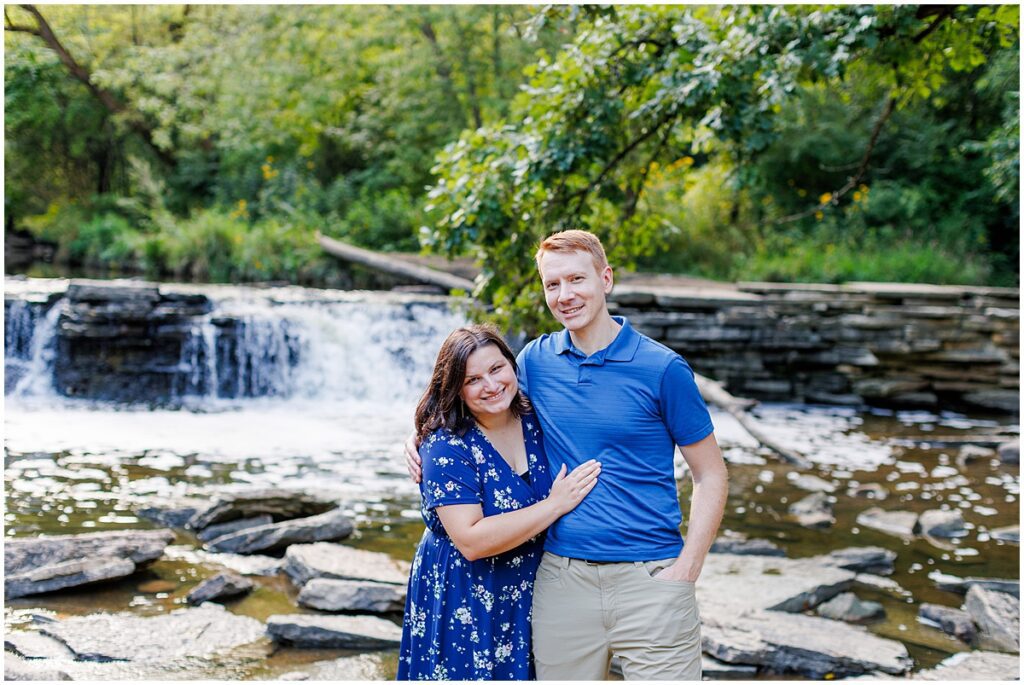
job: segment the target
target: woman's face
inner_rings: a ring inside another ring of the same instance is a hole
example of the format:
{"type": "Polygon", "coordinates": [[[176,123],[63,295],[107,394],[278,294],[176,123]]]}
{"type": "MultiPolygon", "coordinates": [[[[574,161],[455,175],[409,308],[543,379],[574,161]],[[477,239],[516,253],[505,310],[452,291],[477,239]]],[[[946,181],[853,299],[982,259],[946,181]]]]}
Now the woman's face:
{"type": "Polygon", "coordinates": [[[489,344],[475,350],[467,359],[465,378],[460,395],[469,410],[474,416],[495,415],[508,411],[513,399],[518,391],[517,379],[511,363],[502,354],[497,346],[489,344]]]}

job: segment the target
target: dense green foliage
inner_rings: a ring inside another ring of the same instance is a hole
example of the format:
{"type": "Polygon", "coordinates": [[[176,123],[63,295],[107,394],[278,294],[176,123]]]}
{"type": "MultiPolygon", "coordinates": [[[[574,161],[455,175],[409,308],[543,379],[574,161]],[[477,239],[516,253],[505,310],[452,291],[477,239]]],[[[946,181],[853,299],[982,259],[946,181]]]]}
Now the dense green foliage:
{"type": "Polygon", "coordinates": [[[45,6],[37,11],[9,6],[5,36],[6,159],[5,204],[9,227],[26,228],[59,244],[61,257],[80,263],[129,265],[161,273],[224,279],[312,279],[329,268],[312,239],[316,231],[382,250],[416,250],[421,244],[440,253],[478,255],[484,270],[477,293],[502,319],[535,328],[541,315],[531,256],[537,240],[550,231],[582,226],[601,234],[615,264],[726,279],[892,280],[1013,285],[1019,280],[1019,9],[1015,6],[643,6],[538,8],[502,6],[195,6],[45,6]],[[60,45],[38,30],[44,20],[60,45]]]}

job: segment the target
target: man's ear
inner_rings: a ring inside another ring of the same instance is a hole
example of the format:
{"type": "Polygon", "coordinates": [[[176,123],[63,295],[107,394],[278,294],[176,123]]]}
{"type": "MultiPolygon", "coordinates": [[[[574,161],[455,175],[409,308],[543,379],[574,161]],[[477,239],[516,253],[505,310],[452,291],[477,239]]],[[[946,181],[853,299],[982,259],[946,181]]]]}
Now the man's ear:
{"type": "Polygon", "coordinates": [[[601,273],[601,278],[604,285],[604,290],[605,294],[610,294],[614,284],[614,277],[612,268],[610,266],[605,266],[601,273]]]}

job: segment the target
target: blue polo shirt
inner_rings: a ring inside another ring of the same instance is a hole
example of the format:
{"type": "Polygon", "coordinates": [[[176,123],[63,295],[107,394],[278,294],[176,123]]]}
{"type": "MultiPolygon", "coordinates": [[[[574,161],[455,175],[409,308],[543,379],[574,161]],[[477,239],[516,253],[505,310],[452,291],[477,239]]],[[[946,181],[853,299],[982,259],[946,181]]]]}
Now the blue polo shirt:
{"type": "Polygon", "coordinates": [[[570,470],[592,457],[603,463],[597,485],[576,509],[556,521],[548,530],[545,549],[563,556],[599,561],[636,561],[662,559],[679,555],[683,543],[680,532],[681,514],[673,471],[674,446],[693,444],[714,432],[709,412],[696,386],[691,368],[679,354],[633,329],[624,317],[613,317],[623,327],[610,345],[588,357],[573,345],[568,330],[545,335],[528,343],[518,356],[520,388],[529,396],[543,429],[544,447],[554,476],[565,462],[570,470]]]}

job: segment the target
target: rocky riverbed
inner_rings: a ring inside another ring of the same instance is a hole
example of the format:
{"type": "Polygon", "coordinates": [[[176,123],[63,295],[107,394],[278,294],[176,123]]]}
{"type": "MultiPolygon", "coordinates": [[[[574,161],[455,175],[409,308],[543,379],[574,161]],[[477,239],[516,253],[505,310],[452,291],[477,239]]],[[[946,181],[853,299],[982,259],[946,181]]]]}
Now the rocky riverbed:
{"type": "MultiPolygon", "coordinates": [[[[394,677],[407,568],[422,528],[415,491],[404,476],[398,447],[407,429],[402,418],[326,410],[318,416],[252,406],[205,413],[113,411],[67,406],[9,412],[5,473],[7,509],[5,644],[7,677],[32,679],[181,679],[379,679],[394,677]]],[[[757,409],[758,420],[776,439],[808,456],[813,466],[799,471],[760,449],[724,414],[713,417],[731,469],[730,495],[722,533],[697,585],[704,625],[705,672],[709,678],[885,678],[1014,677],[1019,669],[1019,491],[1019,471],[1010,447],[1019,430],[1004,419],[962,415],[767,405],[757,409]]],[[[691,486],[682,478],[681,499],[686,507],[691,486]]]]}

